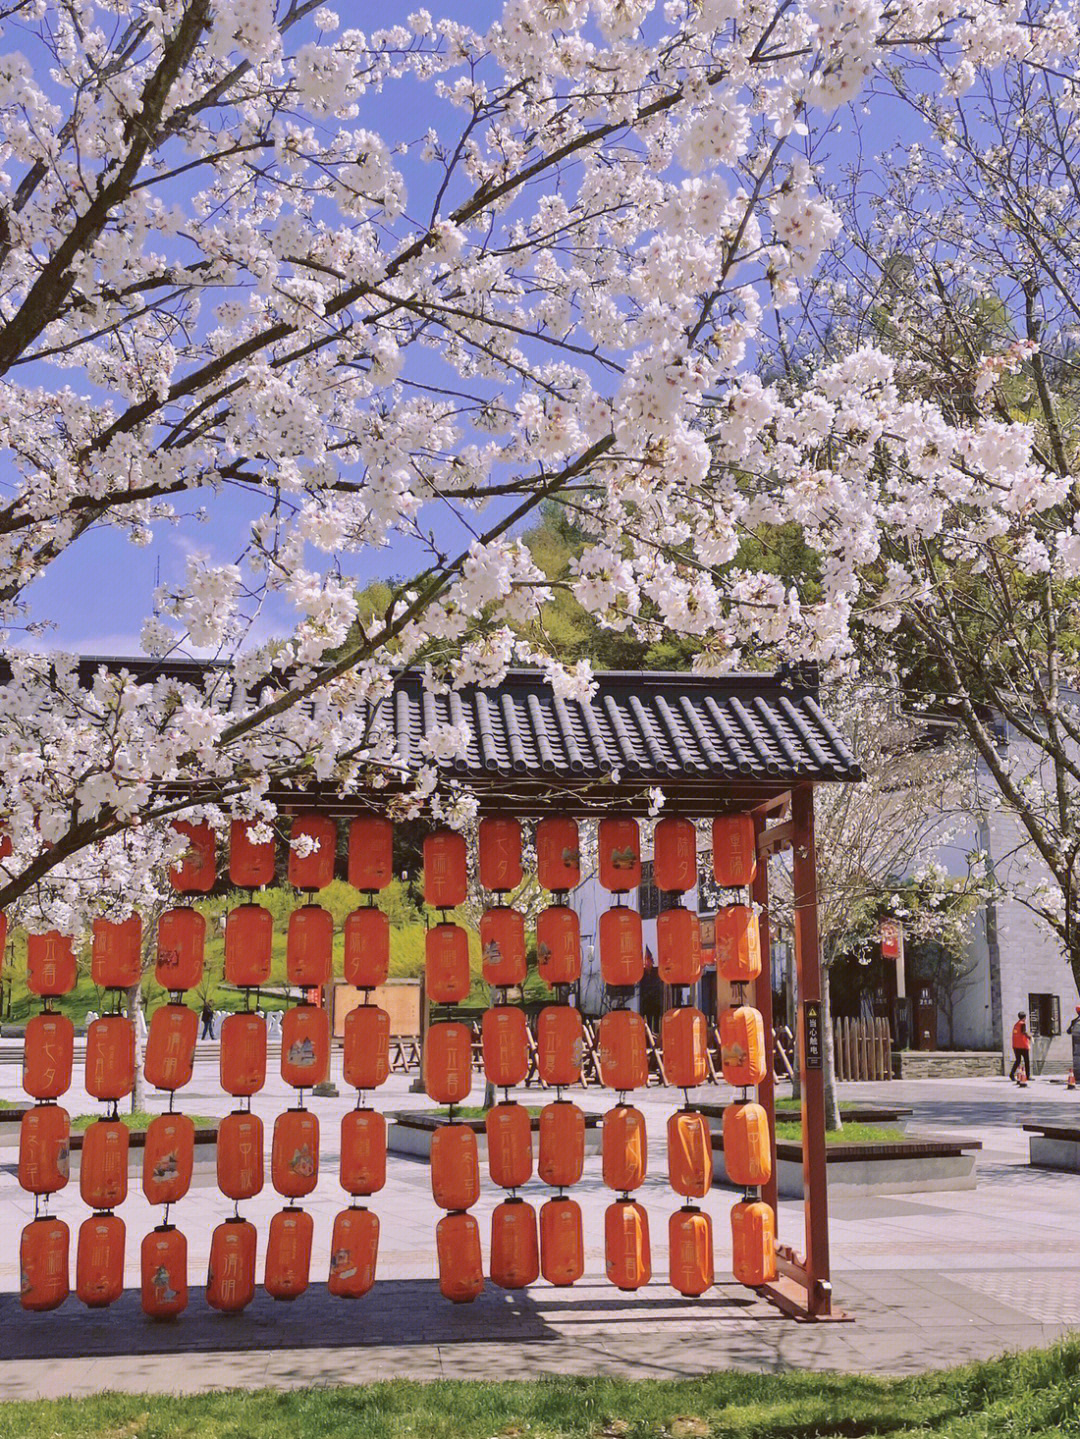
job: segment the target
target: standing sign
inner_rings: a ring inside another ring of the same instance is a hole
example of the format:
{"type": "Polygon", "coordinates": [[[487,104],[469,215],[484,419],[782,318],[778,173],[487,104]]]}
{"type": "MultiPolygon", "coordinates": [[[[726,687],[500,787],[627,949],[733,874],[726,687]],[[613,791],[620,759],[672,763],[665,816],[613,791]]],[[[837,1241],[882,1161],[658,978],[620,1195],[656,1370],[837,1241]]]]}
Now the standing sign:
{"type": "Polygon", "coordinates": [[[820,1070],[823,1066],[822,1010],[820,1001],[808,1001],[803,1002],[804,1067],[809,1070],[820,1070]]]}

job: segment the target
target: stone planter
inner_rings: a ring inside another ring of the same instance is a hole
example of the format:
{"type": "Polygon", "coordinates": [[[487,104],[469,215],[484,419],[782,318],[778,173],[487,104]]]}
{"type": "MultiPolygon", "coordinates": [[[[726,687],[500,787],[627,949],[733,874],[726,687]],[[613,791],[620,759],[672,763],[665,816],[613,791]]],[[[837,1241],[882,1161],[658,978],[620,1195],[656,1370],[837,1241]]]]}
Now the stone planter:
{"type": "MultiPolygon", "coordinates": [[[[386,1116],[388,1121],[387,1146],[389,1152],[408,1155],[424,1159],[430,1159],[431,1141],[434,1130],[448,1121],[420,1112],[397,1112],[386,1116]]],[[[601,1146],[601,1115],[585,1114],[585,1155],[599,1154],[601,1146]]],[[[486,1134],[482,1118],[457,1121],[469,1125],[477,1134],[478,1159],[485,1162],[487,1155],[486,1134]]],[[[532,1116],[531,1129],[534,1134],[539,1130],[538,1116],[532,1116]]]]}
{"type": "Polygon", "coordinates": [[[1029,1161],[1032,1166],[1050,1169],[1075,1172],[1080,1172],[1080,1127],[1025,1124],[1022,1129],[1030,1134],[1029,1147],[1029,1161]]]}
{"type": "MultiPolygon", "coordinates": [[[[976,1186],[975,1160],[980,1141],[917,1140],[894,1144],[839,1144],[827,1146],[827,1180],[830,1196],[918,1193],[970,1189],[976,1186]]],[[[782,1141],[777,1146],[777,1187],[780,1198],[800,1198],[804,1196],[801,1145],[782,1141]]],[[[713,1134],[714,1179],[730,1186],[725,1166],[721,1135],[713,1134]]]]}

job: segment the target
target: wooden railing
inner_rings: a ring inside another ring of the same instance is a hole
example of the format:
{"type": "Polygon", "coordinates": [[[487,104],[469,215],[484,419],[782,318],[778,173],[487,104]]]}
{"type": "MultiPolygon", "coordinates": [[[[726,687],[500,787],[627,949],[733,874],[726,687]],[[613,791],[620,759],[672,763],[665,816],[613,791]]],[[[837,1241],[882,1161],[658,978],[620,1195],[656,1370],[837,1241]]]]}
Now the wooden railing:
{"type": "Polygon", "coordinates": [[[862,1019],[841,1018],[834,1023],[834,1038],[837,1079],[850,1081],[891,1080],[891,1035],[888,1021],[884,1018],[862,1019]]]}

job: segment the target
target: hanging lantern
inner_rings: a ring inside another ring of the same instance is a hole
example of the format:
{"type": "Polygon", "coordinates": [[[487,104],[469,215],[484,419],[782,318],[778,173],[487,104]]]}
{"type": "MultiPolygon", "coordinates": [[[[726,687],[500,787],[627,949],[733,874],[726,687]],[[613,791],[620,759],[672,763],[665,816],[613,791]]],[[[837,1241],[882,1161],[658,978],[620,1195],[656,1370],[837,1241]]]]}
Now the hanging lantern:
{"type": "Polygon", "coordinates": [[[647,1213],[639,1203],[628,1199],[620,1199],[609,1205],[605,1213],[605,1257],[607,1278],[621,1290],[633,1291],[647,1284],[651,1277],[651,1259],[647,1213]]]}
{"type": "Polygon", "coordinates": [[[206,925],[204,916],[192,908],[176,908],[164,912],[159,919],[155,976],[158,984],[172,993],[197,988],[203,978],[206,925]]]}
{"type": "Polygon", "coordinates": [[[757,853],[753,816],[747,813],[718,816],[713,822],[713,870],[717,885],[724,888],[740,887],[752,883],[757,871],[757,853]]]}
{"type": "Polygon", "coordinates": [[[686,1206],[671,1215],[669,1221],[669,1268],[671,1286],[686,1297],[698,1297],[712,1287],[715,1277],[711,1216],[694,1207],[686,1206]]]}
{"type": "Polygon", "coordinates": [[[163,1224],[146,1234],[141,1244],[141,1306],[146,1316],[156,1319],[174,1318],[186,1309],[188,1301],[187,1256],[187,1242],[185,1236],[172,1225],[163,1224]]]}
{"type": "Polygon", "coordinates": [[[77,964],[72,938],[55,930],[40,934],[28,933],[27,938],[27,987],[31,993],[44,997],[56,997],[71,992],[77,981],[77,964]]]}
{"type": "Polygon", "coordinates": [[[73,1067],[74,1029],[71,1020],[63,1015],[48,1011],[34,1015],[27,1023],[24,1041],[22,1087],[32,1098],[39,1100],[56,1100],[70,1087],[73,1067]]]}
{"type": "Polygon", "coordinates": [[[599,1059],[602,1083],[607,1087],[620,1091],[643,1087],[648,1084],[648,1057],[645,1024],[641,1015],[629,1010],[611,1010],[600,1019],[597,1032],[599,1059]]]}
{"type": "Polygon", "coordinates": [[[428,1001],[437,1004],[456,1004],[467,998],[471,985],[468,936],[464,928],[455,924],[441,923],[428,930],[426,936],[425,983],[428,1001]]]}
{"type": "Polygon", "coordinates": [[[179,893],[207,893],[212,890],[216,879],[216,839],[213,829],[208,823],[183,820],[172,821],[172,829],[187,838],[188,848],[179,864],[169,870],[169,876],[173,889],[179,893]]]}
{"type": "Polygon", "coordinates": [[[287,977],[290,984],[309,989],[322,988],[332,978],[334,925],[332,913],[320,906],[308,905],[297,909],[290,915],[287,934],[286,963],[287,977]]]}
{"type": "Polygon", "coordinates": [[[676,1193],[686,1198],[701,1198],[710,1190],[713,1173],[712,1136],[706,1117],[697,1110],[683,1109],[671,1115],[667,1123],[667,1150],[669,1183],[676,1193]]]}
{"type": "Polygon", "coordinates": [[[527,970],[524,918],[519,911],[506,907],[495,907],[485,911],[481,917],[480,932],[483,978],[492,987],[521,986],[525,982],[527,970]]]}
{"type": "Polygon", "coordinates": [[[501,1088],[510,1088],[525,1081],[529,1069],[528,1031],[525,1013],[522,1009],[511,1006],[496,1006],[485,1010],[482,1020],[482,1051],[485,1074],[491,1083],[501,1088]]]}
{"type": "Polygon", "coordinates": [[[581,1208],[577,1201],[565,1196],[557,1196],[545,1202],[541,1208],[539,1217],[541,1273],[546,1281],[558,1288],[572,1285],[581,1278],[584,1271],[584,1252],[581,1208]]]}
{"type": "Polygon", "coordinates": [[[532,1205],[515,1196],[498,1204],[491,1215],[490,1276],[493,1283],[504,1289],[520,1289],[536,1281],[540,1273],[540,1265],[536,1215],[532,1205]]]}
{"type": "Polygon", "coordinates": [[[224,977],[227,982],[242,988],[260,987],[268,980],[271,971],[273,940],[273,914],[266,907],[252,903],[238,906],[228,913],[226,924],[224,954],[224,977]]]}
{"type": "Polygon", "coordinates": [[[389,819],[376,815],[363,815],[353,819],[349,827],[348,844],[348,883],[357,890],[369,892],[381,890],[389,884],[393,876],[393,826],[389,819]]]}
{"type": "Polygon", "coordinates": [[[129,1131],[120,1120],[98,1119],[89,1125],[83,1136],[79,1177],[81,1199],[90,1208],[96,1210],[111,1210],[120,1206],[126,1198],[128,1187],[129,1131]]]}
{"type": "Polygon", "coordinates": [[[770,1205],[761,1201],[750,1202],[740,1201],[733,1206],[731,1212],[732,1246],[732,1270],[737,1282],[748,1287],[756,1287],[772,1282],[777,1276],[775,1237],[775,1217],[770,1205]]]}
{"type": "Polygon", "coordinates": [[[762,966],[758,917],[749,906],[736,905],[720,909],[715,918],[715,950],[717,969],[722,977],[732,983],[743,983],[753,981],[760,975],[762,966]]]}
{"type": "Polygon", "coordinates": [[[743,1187],[757,1186],[767,1182],[772,1171],[770,1135],[768,1117],[764,1108],[756,1102],[730,1104],[724,1110],[722,1126],[724,1161],[728,1178],[731,1183],[743,1187]]]}
{"type": "Polygon", "coordinates": [[[260,1193],[264,1185],[264,1131],[262,1119],[249,1111],[237,1110],[227,1115],[219,1122],[216,1163],[218,1188],[227,1197],[237,1201],[250,1198],[260,1193]]]}
{"type": "Polygon", "coordinates": [[[758,1085],[766,1074],[766,1053],[764,1027],[761,1013],[755,1008],[743,1005],[736,1008],[725,1008],[720,1015],[720,1037],[722,1070],[725,1081],[735,1087],[746,1087],[758,1085]]]}
{"type": "Polygon", "coordinates": [[[436,1235],[440,1290],[443,1296],[455,1303],[471,1302],[483,1291],[484,1285],[482,1258],[479,1229],[474,1215],[462,1212],[453,1212],[444,1216],[436,1225],[436,1235]]]}
{"type": "Polygon", "coordinates": [[[602,1130],[602,1171],[604,1184],[618,1193],[622,1193],[639,1188],[644,1181],[647,1170],[647,1144],[644,1116],[637,1108],[627,1105],[618,1105],[604,1115],[602,1130]]]}
{"type": "Polygon", "coordinates": [[[101,1213],[91,1215],[81,1224],[78,1235],[76,1259],[76,1294],[80,1301],[91,1308],[104,1307],[114,1302],[122,1295],[125,1239],[125,1224],[118,1215],[101,1213]]]}
{"type": "Polygon", "coordinates": [[[472,1086],[472,1063],[471,1032],[464,1023],[447,1022],[430,1025],[424,1042],[422,1060],[424,1088],[429,1097],[442,1104],[457,1104],[467,1098],[472,1086]]]}
{"type": "Polygon", "coordinates": [[[308,1287],[313,1233],[312,1216],[299,1208],[287,1207],[272,1216],[269,1227],[265,1260],[264,1287],[275,1300],[290,1301],[302,1294],[308,1287]]]}
{"type": "Polygon", "coordinates": [[[18,1182],[23,1189],[38,1195],[56,1192],[68,1185],[69,1175],[70,1121],[68,1111],[54,1104],[35,1105],[25,1112],[21,1121],[18,1169],[18,1182]]]}
{"type": "Polygon", "coordinates": [[[132,1092],[135,1075],[135,1030],[133,1022],[122,1015],[109,1014],[92,1021],[87,1029],[85,1063],[85,1086],[88,1094],[97,1099],[108,1101],[119,1100],[132,1092]]]}
{"type": "Polygon", "coordinates": [[[151,1017],[145,1049],[144,1072],[147,1082],[156,1088],[174,1092],[188,1083],[192,1077],[198,1025],[198,1018],[195,1011],[181,1004],[167,1004],[158,1008],[151,1017]]]}
{"type": "Polygon", "coordinates": [[[298,889],[307,890],[320,890],[333,883],[337,845],[337,828],[334,820],[326,815],[310,814],[296,817],[291,824],[287,871],[289,884],[298,889]],[[316,846],[305,856],[291,846],[298,839],[310,839],[316,846]]]}
{"type": "Polygon", "coordinates": [[[265,1083],[267,1068],[267,1026],[262,1014],[246,1011],[230,1014],[223,1020],[220,1031],[219,1069],[221,1087],[228,1094],[238,1097],[248,1097],[259,1091],[265,1083]]]}
{"type": "Polygon", "coordinates": [[[171,1204],[182,1198],[188,1191],[192,1180],[194,1145],[194,1124],[190,1117],[176,1112],[170,1112],[155,1116],[147,1127],[143,1157],[142,1186],[145,1197],[151,1205],[171,1204]]]}
{"type": "Polygon", "coordinates": [[[708,1027],[704,1014],[691,1005],[665,1011],[662,1019],[661,1038],[665,1075],[669,1084],[684,1089],[694,1088],[705,1083],[707,1078],[708,1027]]]}
{"type": "Polygon", "coordinates": [[[552,892],[568,891],[577,887],[581,882],[579,833],[576,820],[566,817],[552,817],[539,820],[536,828],[537,878],[543,889],[552,892]]]}
{"type": "Polygon", "coordinates": [[[238,1217],[232,1217],[215,1227],[212,1237],[205,1297],[210,1307],[223,1312],[238,1312],[244,1309],[254,1298],[257,1237],[255,1225],[238,1217]]]}
{"type": "Polygon", "coordinates": [[[696,984],[702,976],[704,965],[700,934],[700,922],[696,913],[681,907],[675,907],[661,913],[657,919],[657,961],[659,976],[665,984],[683,986],[696,984]]]}
{"type": "Polygon", "coordinates": [[[360,989],[371,989],[385,983],[389,973],[390,951],[390,926],[388,916],[376,906],[364,906],[353,911],[345,918],[343,930],[343,972],[346,982],[360,989]]]}
{"type": "Polygon", "coordinates": [[[28,1311],[39,1312],[53,1310],[62,1304],[70,1292],[69,1277],[70,1232],[67,1223],[54,1216],[35,1218],[23,1228],[20,1239],[20,1303],[28,1311]]]}
{"type": "Polygon", "coordinates": [[[605,910],[600,916],[599,939],[601,972],[605,984],[614,987],[634,986],[640,982],[644,973],[644,964],[641,916],[635,911],[625,906],[605,910]]]}
{"type": "Polygon", "coordinates": [[[623,893],[639,887],[641,883],[640,833],[637,821],[631,818],[604,818],[598,824],[598,850],[600,883],[607,891],[623,893]]]}
{"type": "Polygon", "coordinates": [[[470,1124],[450,1123],[438,1126],[432,1135],[430,1154],[430,1167],[432,1190],[436,1204],[447,1210],[467,1210],[478,1201],[480,1190],[477,1138],[470,1124]]]}
{"type": "Polygon", "coordinates": [[[653,874],[655,886],[662,891],[685,893],[697,884],[697,851],[695,826],[691,820],[680,817],[667,817],[658,821],[654,827],[653,842],[654,847],[653,874]]]}
{"type": "Polygon", "coordinates": [[[501,1188],[514,1189],[526,1184],[533,1173],[533,1160],[530,1113],[524,1106],[514,1103],[500,1103],[488,1110],[485,1120],[489,1174],[493,1182],[501,1188]]]}
{"type": "Polygon", "coordinates": [[[294,1107],[278,1115],[274,1125],[271,1156],[271,1171],[274,1188],[286,1198],[293,1199],[302,1197],[312,1192],[317,1185],[319,1153],[319,1120],[312,1111],[294,1107]]]}
{"type": "Polygon", "coordinates": [[[369,1108],[357,1108],[346,1113],[342,1118],[340,1134],[340,1184],[351,1196],[366,1196],[376,1193],[384,1187],[386,1180],[387,1134],[386,1123],[382,1114],[369,1108]]]}
{"type": "Polygon", "coordinates": [[[332,1295],[345,1298],[358,1298],[369,1292],[375,1280],[379,1237],[379,1221],[377,1216],[365,1207],[352,1206],[338,1213],[335,1218],[332,1234],[328,1289],[332,1295]]]}
{"type": "Polygon", "coordinates": [[[120,922],[101,919],[94,920],[91,956],[91,977],[94,984],[104,988],[127,989],[139,983],[142,971],[142,919],[137,913],[120,922]]]}
{"type": "Polygon", "coordinates": [[[581,1179],[584,1163],[585,1118],[581,1109],[571,1101],[558,1100],[543,1107],[539,1119],[539,1135],[537,1173],[542,1182],[554,1188],[564,1188],[574,1185],[581,1179]]]}
{"type": "Polygon", "coordinates": [[[548,1006],[541,1010],[537,1022],[537,1060],[540,1079],[549,1086],[556,1087],[574,1084],[580,1080],[584,1041],[583,1022],[579,1011],[569,1006],[548,1006]]]}
{"type": "Polygon", "coordinates": [[[352,1009],[345,1017],[343,1043],[343,1079],[348,1086],[363,1090],[375,1089],[386,1081],[389,1071],[390,1016],[387,1011],[377,1006],[363,1005],[352,1009]]]}
{"type": "Polygon", "coordinates": [[[487,890],[507,892],[517,887],[522,878],[522,837],[520,824],[516,819],[495,817],[482,819],[478,828],[478,862],[480,884],[487,890]]]}
{"type": "Polygon", "coordinates": [[[538,976],[549,986],[574,983],[580,978],[582,965],[581,956],[580,922],[576,912],[568,906],[552,905],[539,913],[536,926],[538,976]]]}
{"type": "Polygon", "coordinates": [[[434,908],[448,909],[464,903],[467,892],[467,849],[464,837],[455,831],[444,829],[427,834],[423,842],[424,890],[425,903],[434,908]]]}
{"type": "Polygon", "coordinates": [[[324,1081],[328,1075],[330,1039],[328,1014],[317,1006],[302,1004],[286,1010],[282,1020],[281,1074],[286,1083],[297,1089],[310,1088],[324,1081]]]}
{"type": "Polygon", "coordinates": [[[249,832],[255,822],[247,819],[234,819],[230,826],[230,857],[229,870],[231,882],[238,887],[254,889],[273,883],[276,871],[276,847],[273,839],[257,843],[250,839],[249,832]]]}

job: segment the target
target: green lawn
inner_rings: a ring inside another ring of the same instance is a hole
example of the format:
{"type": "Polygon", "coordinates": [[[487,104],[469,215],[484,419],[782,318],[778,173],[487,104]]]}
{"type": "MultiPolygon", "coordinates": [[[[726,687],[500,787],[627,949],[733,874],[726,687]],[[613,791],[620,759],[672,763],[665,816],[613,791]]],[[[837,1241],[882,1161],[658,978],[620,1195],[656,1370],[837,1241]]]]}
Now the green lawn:
{"type": "MultiPolygon", "coordinates": [[[[145,1131],[156,1114],[138,1111],[136,1112],[119,1113],[117,1117],[132,1131],[145,1131]]],[[[76,1131],[85,1131],[92,1122],[105,1117],[103,1113],[90,1113],[77,1116],[72,1119],[71,1128],[76,1131]]],[[[196,1129],[217,1126],[220,1121],[210,1117],[190,1115],[196,1129]]]]}
{"type": "Polygon", "coordinates": [[[1073,1439],[1080,1430],[1080,1340],[1042,1351],[905,1380],[793,1372],[777,1375],[722,1372],[698,1380],[633,1382],[604,1379],[543,1379],[531,1382],[381,1382],[372,1385],[167,1398],[107,1395],[94,1399],[0,1404],[1,1439],[607,1439],[883,1439],[1073,1439]]]}
{"type": "MultiPolygon", "coordinates": [[[[826,1144],[867,1143],[881,1144],[910,1142],[911,1136],[898,1128],[881,1126],[864,1123],[846,1122],[839,1131],[826,1131],[826,1144]]],[[[786,1121],[778,1119],[776,1125],[776,1136],[778,1140],[801,1142],[802,1134],[801,1121],[786,1121]]]]}

